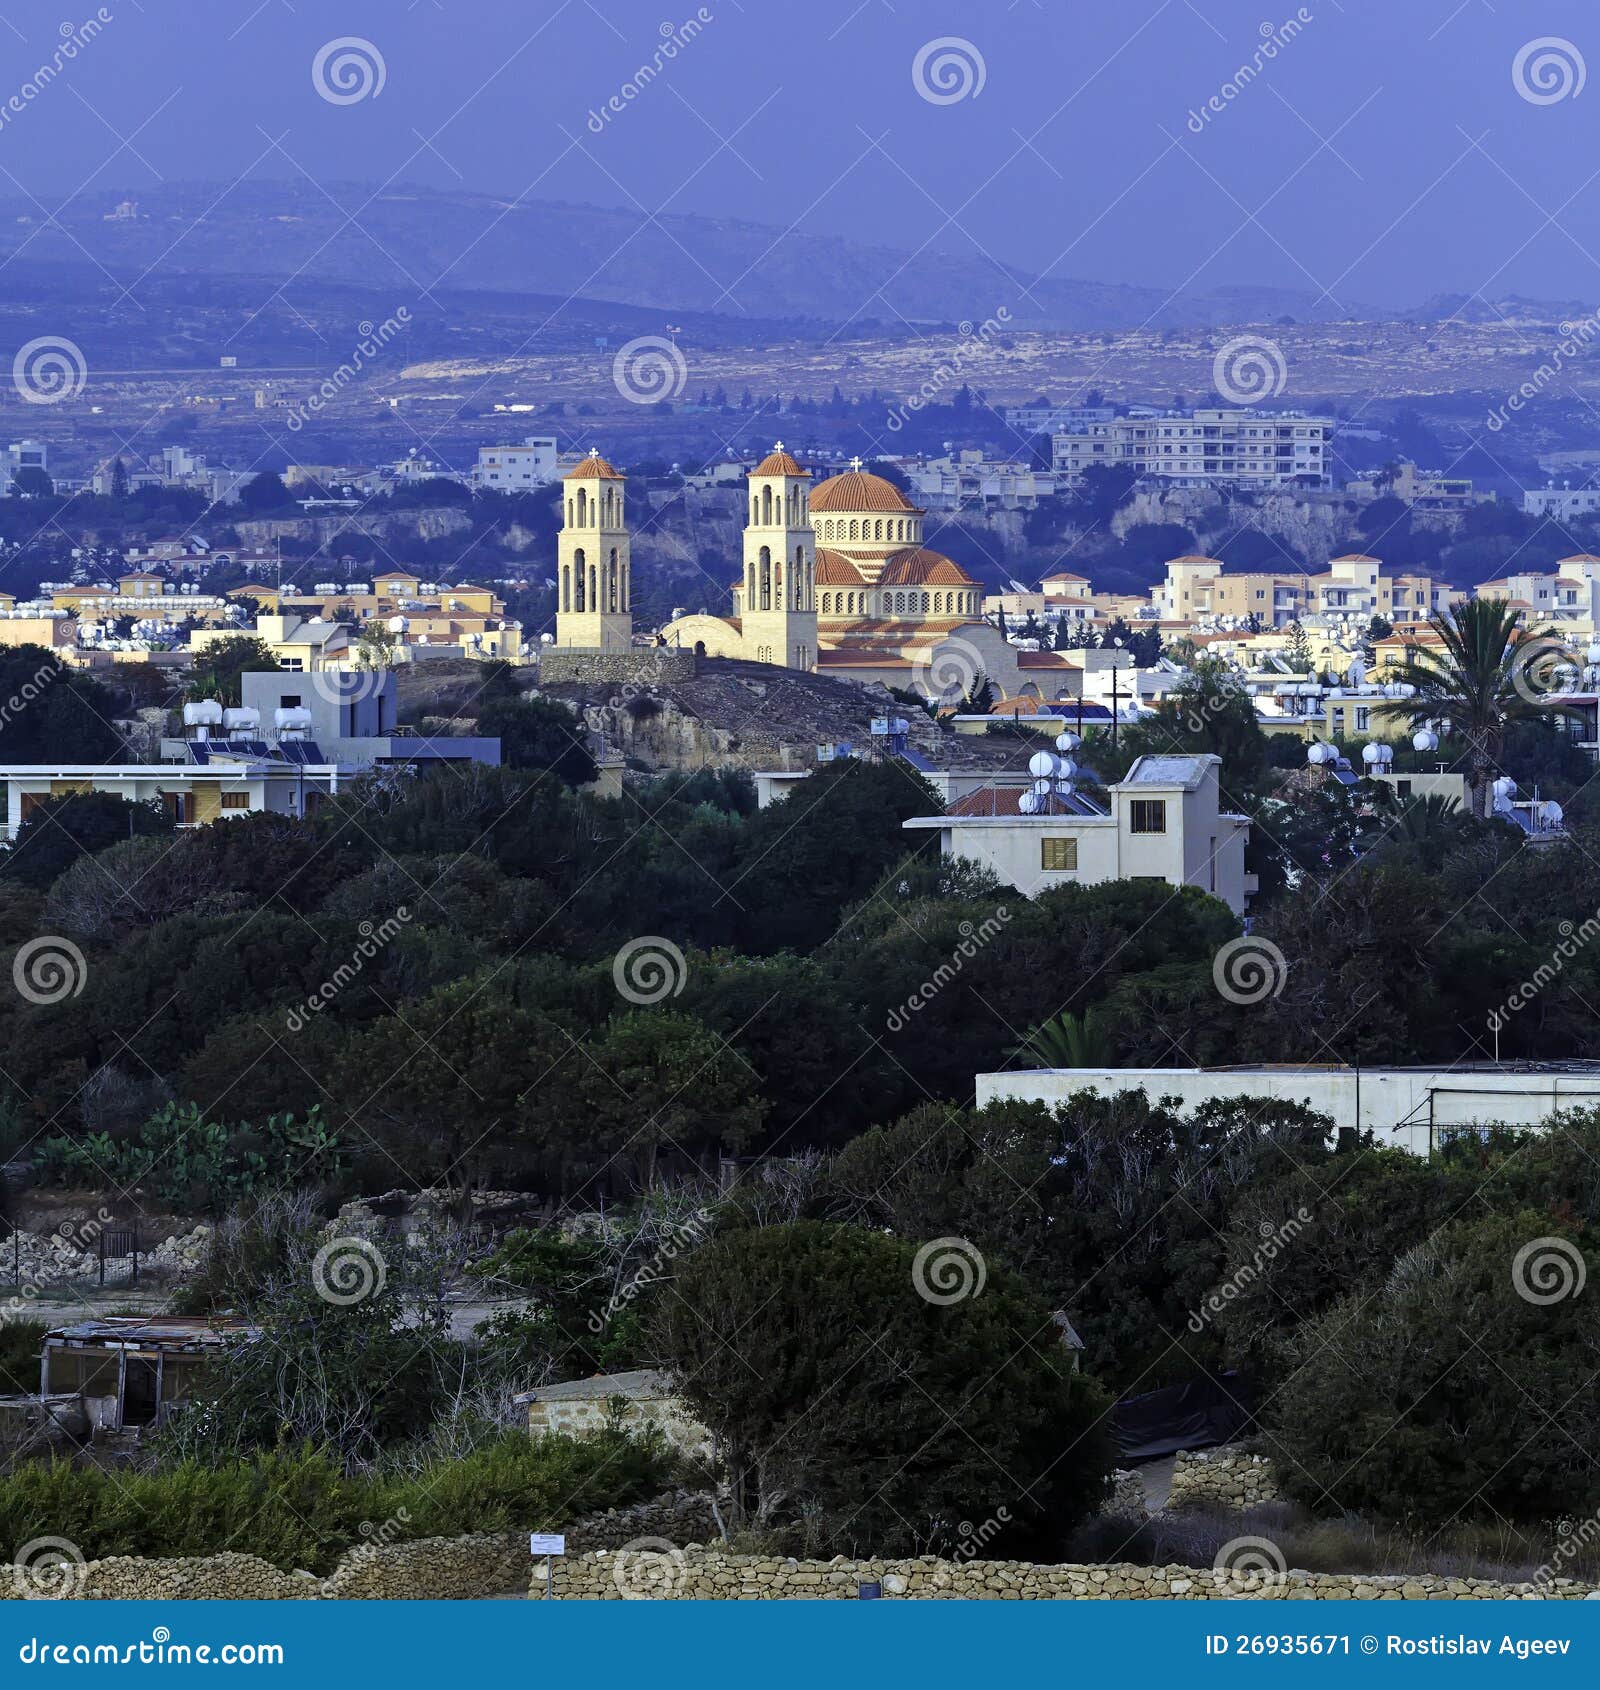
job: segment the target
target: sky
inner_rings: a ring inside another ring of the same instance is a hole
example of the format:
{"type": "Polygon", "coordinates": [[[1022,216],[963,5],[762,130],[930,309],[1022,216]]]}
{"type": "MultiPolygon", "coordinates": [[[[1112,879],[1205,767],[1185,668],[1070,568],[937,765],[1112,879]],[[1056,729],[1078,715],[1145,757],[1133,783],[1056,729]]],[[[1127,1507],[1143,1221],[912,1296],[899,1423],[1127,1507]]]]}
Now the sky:
{"type": "Polygon", "coordinates": [[[1351,305],[1406,306],[1439,292],[1600,301],[1600,89],[1600,9],[1590,0],[1307,0],[1100,0],[789,0],[674,0],[448,0],[109,0],[99,11],[84,0],[0,0],[0,198],[26,194],[53,210],[68,196],[204,179],[224,190],[245,176],[409,184],[741,219],[934,253],[980,253],[1053,276],[1166,287],[1265,284],[1308,290],[1351,305]],[[104,20],[56,75],[20,96],[67,26],[104,20]],[[312,70],[328,43],[354,39],[346,83],[339,49],[323,58],[321,90],[312,70]],[[626,93],[641,62],[659,73],[626,93]]]}

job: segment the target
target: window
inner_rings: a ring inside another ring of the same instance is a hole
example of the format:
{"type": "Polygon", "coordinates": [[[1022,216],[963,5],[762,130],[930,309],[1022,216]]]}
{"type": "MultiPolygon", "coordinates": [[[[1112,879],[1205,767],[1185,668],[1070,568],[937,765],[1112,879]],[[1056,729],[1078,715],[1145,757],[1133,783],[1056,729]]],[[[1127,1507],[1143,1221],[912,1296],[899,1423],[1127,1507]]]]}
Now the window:
{"type": "Polygon", "coordinates": [[[1046,837],[1041,840],[1041,870],[1051,872],[1074,872],[1078,867],[1077,839],[1072,837],[1056,838],[1046,837]]]}
{"type": "Polygon", "coordinates": [[[1135,834],[1164,834],[1166,830],[1166,802],[1162,800],[1136,799],[1130,802],[1130,831],[1135,834]]]}
{"type": "Polygon", "coordinates": [[[1411,797],[1413,790],[1413,783],[1409,780],[1396,780],[1396,791],[1399,798],[1406,799],[1411,797]]]}
{"type": "Polygon", "coordinates": [[[242,811],[249,809],[249,796],[247,792],[238,792],[228,791],[220,794],[220,806],[222,810],[242,811]]]}

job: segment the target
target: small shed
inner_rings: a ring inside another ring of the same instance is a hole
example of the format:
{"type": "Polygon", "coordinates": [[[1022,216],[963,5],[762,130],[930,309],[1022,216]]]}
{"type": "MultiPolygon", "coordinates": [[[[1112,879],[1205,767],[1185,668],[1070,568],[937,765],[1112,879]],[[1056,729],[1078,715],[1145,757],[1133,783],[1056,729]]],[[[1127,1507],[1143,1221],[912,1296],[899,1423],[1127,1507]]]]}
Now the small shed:
{"type": "Polygon", "coordinates": [[[695,1460],[710,1460],[713,1442],[707,1429],[692,1417],[665,1370],[639,1369],[550,1385],[516,1395],[515,1402],[527,1410],[530,1435],[555,1433],[578,1437],[595,1434],[614,1422],[633,1432],[649,1428],[659,1430],[673,1449],[695,1460]]]}
{"type": "Polygon", "coordinates": [[[114,1431],[160,1423],[167,1413],[192,1395],[198,1380],[231,1343],[260,1337],[260,1329],[240,1319],[168,1315],[94,1318],[47,1331],[42,1350],[40,1396],[74,1395],[81,1398],[90,1428],[114,1431]]]}

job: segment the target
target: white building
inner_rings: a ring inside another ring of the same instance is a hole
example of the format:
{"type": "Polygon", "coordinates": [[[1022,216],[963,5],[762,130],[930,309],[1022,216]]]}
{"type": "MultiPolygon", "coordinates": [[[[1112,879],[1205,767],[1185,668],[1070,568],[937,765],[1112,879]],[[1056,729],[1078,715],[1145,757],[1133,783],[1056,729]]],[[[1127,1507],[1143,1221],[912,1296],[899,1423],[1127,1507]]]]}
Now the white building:
{"type": "Polygon", "coordinates": [[[1209,1102],[1238,1098],[1301,1104],[1330,1117],[1336,1128],[1372,1131],[1378,1142],[1425,1156],[1451,1136],[1480,1133],[1492,1124],[1537,1128],[1559,1111],[1600,1106],[1600,1063],[1518,1066],[1476,1063],[1447,1068],[1354,1068],[1332,1064],[1289,1064],[1260,1067],[1023,1070],[976,1075],[976,1104],[1005,1100],[1037,1101],[1054,1107],[1085,1090],[1106,1097],[1142,1089],[1150,1099],[1177,1098],[1177,1109],[1186,1114],[1209,1102]]]}
{"type": "Polygon", "coordinates": [[[1140,757],[1124,780],[1107,789],[1112,808],[1106,812],[1076,794],[1044,797],[1040,813],[1025,813],[1023,789],[990,785],[959,798],[941,815],[909,818],[903,825],[910,830],[938,830],[943,855],[986,865],[1003,881],[1029,897],[1066,883],[1093,884],[1122,879],[1143,879],[1198,887],[1242,914],[1255,882],[1245,871],[1244,852],[1249,833],[1248,818],[1221,810],[1219,780],[1220,758],[1212,754],[1140,757]]]}
{"type": "Polygon", "coordinates": [[[3,461],[0,466],[3,471],[3,484],[0,488],[0,493],[10,494],[13,479],[23,469],[35,469],[48,474],[48,449],[45,443],[34,440],[13,441],[6,447],[3,461]]]}
{"type": "Polygon", "coordinates": [[[1557,487],[1552,485],[1541,489],[1525,490],[1523,496],[1523,510],[1525,514],[1563,519],[1600,512],[1600,488],[1590,487],[1583,488],[1557,487]]]}
{"type": "Polygon", "coordinates": [[[477,463],[469,474],[470,484],[476,489],[513,492],[541,488],[553,482],[558,474],[557,443],[555,437],[526,437],[522,443],[480,448],[477,463]]]}
{"type": "Polygon", "coordinates": [[[1093,465],[1127,465],[1143,475],[1157,476],[1188,487],[1224,483],[1322,486],[1328,483],[1328,445],[1335,425],[1332,418],[1293,413],[1267,413],[1246,409],[1207,408],[1185,413],[1115,418],[1052,436],[1053,468],[1076,479],[1093,465]]]}

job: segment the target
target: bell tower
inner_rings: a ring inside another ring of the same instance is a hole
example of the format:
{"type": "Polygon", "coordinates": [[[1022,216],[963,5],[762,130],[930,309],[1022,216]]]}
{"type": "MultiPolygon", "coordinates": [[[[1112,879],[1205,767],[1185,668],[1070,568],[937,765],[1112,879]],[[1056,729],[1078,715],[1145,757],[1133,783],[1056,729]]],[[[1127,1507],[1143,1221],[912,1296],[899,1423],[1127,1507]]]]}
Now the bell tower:
{"type": "Polygon", "coordinates": [[[563,524],[558,537],[558,598],[556,646],[591,650],[626,651],[632,644],[630,542],[624,514],[625,478],[595,451],[563,477],[563,524]]]}
{"type": "Polygon", "coordinates": [[[809,508],[809,474],[779,443],[748,477],[749,519],[744,535],[744,565],[740,606],[745,656],[791,668],[814,670],[817,659],[817,612],[815,586],[815,543],[809,508]]]}

